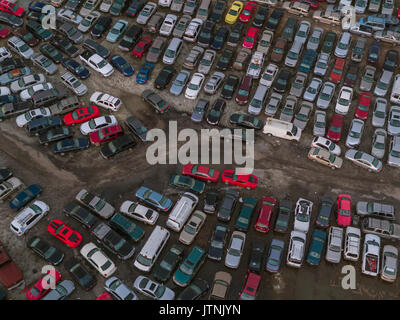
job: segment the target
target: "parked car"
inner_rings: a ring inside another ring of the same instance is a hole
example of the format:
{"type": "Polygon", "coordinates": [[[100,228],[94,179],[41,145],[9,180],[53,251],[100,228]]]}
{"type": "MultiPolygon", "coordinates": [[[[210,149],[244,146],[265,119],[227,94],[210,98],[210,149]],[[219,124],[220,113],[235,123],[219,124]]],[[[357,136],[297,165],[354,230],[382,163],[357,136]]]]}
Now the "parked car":
{"type": "Polygon", "coordinates": [[[235,269],[239,267],[240,262],[242,254],[243,254],[244,246],[246,238],[246,234],[242,232],[238,231],[234,231],[232,234],[230,242],[228,246],[227,253],[225,259],[225,266],[229,268],[235,269]]]}

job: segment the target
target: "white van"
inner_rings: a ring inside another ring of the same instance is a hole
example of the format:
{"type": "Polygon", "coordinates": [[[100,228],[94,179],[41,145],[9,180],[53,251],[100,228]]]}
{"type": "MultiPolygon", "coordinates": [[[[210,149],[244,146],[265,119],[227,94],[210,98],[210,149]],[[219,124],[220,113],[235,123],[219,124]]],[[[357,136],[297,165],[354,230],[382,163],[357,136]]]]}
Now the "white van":
{"type": "Polygon", "coordinates": [[[172,39],[168,46],[168,47],[165,52],[163,58],[163,63],[166,64],[170,64],[168,65],[174,64],[179,55],[182,48],[182,43],[184,42],[180,39],[175,37],[175,38],[172,39]]]}
{"type": "Polygon", "coordinates": [[[10,225],[11,231],[18,236],[22,236],[26,231],[30,229],[45,215],[49,212],[49,206],[45,203],[41,201],[36,200],[30,205],[26,207],[15,216],[10,225]]]}
{"type": "Polygon", "coordinates": [[[134,261],[134,266],[140,270],[145,272],[149,272],[157,259],[168,240],[170,236],[170,232],[163,227],[157,225],[149,237],[134,261]]]}
{"type": "Polygon", "coordinates": [[[168,219],[166,223],[167,227],[168,227],[177,232],[180,232],[182,228],[186,222],[188,218],[195,208],[199,200],[197,196],[189,192],[185,192],[177,202],[169,215],[168,219]]]}
{"type": "Polygon", "coordinates": [[[293,123],[284,121],[270,117],[268,117],[265,124],[263,129],[263,133],[266,134],[285,139],[299,141],[302,133],[301,129],[297,128],[293,123]]]}

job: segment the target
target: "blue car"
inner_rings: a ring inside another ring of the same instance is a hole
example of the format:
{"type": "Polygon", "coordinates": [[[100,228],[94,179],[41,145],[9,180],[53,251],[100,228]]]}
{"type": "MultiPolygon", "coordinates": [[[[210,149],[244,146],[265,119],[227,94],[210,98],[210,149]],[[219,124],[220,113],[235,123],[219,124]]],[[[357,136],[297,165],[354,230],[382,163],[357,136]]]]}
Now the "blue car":
{"type": "Polygon", "coordinates": [[[89,77],[90,75],[90,71],[85,67],[79,63],[74,60],[70,58],[64,58],[61,60],[61,64],[69,71],[77,76],[81,79],[85,79],[89,77]]]}
{"type": "Polygon", "coordinates": [[[300,63],[299,70],[300,71],[306,73],[310,73],[313,68],[317,58],[317,54],[316,51],[309,49],[308,51],[307,49],[300,63]]]}
{"type": "Polygon", "coordinates": [[[127,77],[132,76],[134,72],[134,68],[121,56],[117,54],[115,54],[110,57],[110,62],[113,67],[114,67],[125,76],[127,77]]]}
{"type": "Polygon", "coordinates": [[[212,42],[211,47],[211,48],[215,50],[219,50],[223,47],[226,40],[228,36],[230,31],[228,27],[222,26],[221,26],[217,31],[215,36],[212,42]]]}
{"type": "Polygon", "coordinates": [[[37,184],[32,184],[22,191],[20,192],[11,199],[9,203],[10,208],[15,211],[20,209],[26,205],[38,196],[42,191],[41,187],[37,184]]]}
{"type": "Polygon", "coordinates": [[[33,1],[29,3],[29,5],[28,10],[31,11],[37,12],[41,13],[42,12],[42,8],[47,4],[43,2],[37,2],[33,1]]]}
{"type": "Polygon", "coordinates": [[[0,96],[0,106],[7,103],[15,103],[19,102],[19,96],[14,94],[7,94],[9,95],[4,95],[0,96]]]}
{"type": "Polygon", "coordinates": [[[148,79],[149,79],[152,72],[154,68],[154,63],[144,62],[141,67],[138,73],[137,72],[136,81],[138,83],[143,84],[147,83],[148,79]]]}
{"type": "Polygon", "coordinates": [[[173,203],[170,199],[165,196],[146,187],[142,186],[137,190],[136,195],[137,198],[150,205],[165,212],[166,212],[171,208],[173,203]]]}
{"type": "Polygon", "coordinates": [[[53,151],[55,154],[59,154],[63,155],[66,153],[79,151],[85,149],[89,147],[89,139],[85,138],[69,138],[56,142],[53,146],[53,151]]]}
{"type": "Polygon", "coordinates": [[[314,266],[318,266],[319,265],[321,260],[322,252],[324,248],[326,240],[327,237],[325,232],[321,230],[317,229],[313,232],[312,236],[311,243],[307,258],[307,263],[314,266]]]}

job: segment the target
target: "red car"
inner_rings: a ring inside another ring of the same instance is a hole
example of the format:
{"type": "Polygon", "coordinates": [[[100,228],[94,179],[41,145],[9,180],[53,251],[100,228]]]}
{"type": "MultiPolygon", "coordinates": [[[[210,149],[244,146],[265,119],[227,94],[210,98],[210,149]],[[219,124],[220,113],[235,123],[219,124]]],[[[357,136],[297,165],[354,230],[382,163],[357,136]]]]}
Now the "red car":
{"type": "Polygon", "coordinates": [[[338,142],[339,141],[341,137],[344,119],[344,116],[335,113],[332,117],[331,120],[327,135],[326,137],[334,142],[338,142]]]}
{"type": "Polygon", "coordinates": [[[255,300],[259,287],[261,280],[261,276],[257,274],[252,272],[248,272],[246,276],[246,280],[245,284],[243,288],[239,294],[239,300],[255,300]]]}
{"type": "Polygon", "coordinates": [[[72,248],[76,248],[82,241],[82,235],[76,231],[71,228],[62,221],[58,219],[54,219],[56,220],[51,221],[48,226],[47,229],[48,232],[63,242],[68,246],[72,248]]]}
{"type": "Polygon", "coordinates": [[[10,2],[5,0],[0,0],[0,10],[14,15],[19,17],[23,17],[25,13],[25,12],[24,8],[21,7],[15,3],[10,2]]]}
{"type": "Polygon", "coordinates": [[[95,300],[114,300],[111,295],[107,292],[106,291],[104,292],[100,295],[98,297],[97,296],[95,300]]]}
{"type": "Polygon", "coordinates": [[[30,300],[39,300],[43,298],[51,289],[53,285],[57,284],[61,279],[61,275],[56,269],[54,274],[52,274],[50,270],[49,270],[45,276],[44,276],[33,285],[26,293],[26,298],[30,300]]]}
{"type": "Polygon", "coordinates": [[[89,137],[92,144],[98,145],[101,143],[112,140],[118,137],[119,136],[123,135],[123,130],[121,126],[122,125],[117,124],[112,126],[103,128],[91,133],[90,133],[89,137]]]}
{"type": "Polygon", "coordinates": [[[132,53],[134,57],[142,58],[145,53],[146,53],[152,42],[152,38],[144,37],[142,37],[136,45],[133,50],[132,53]]]}
{"type": "Polygon", "coordinates": [[[225,170],[222,174],[222,175],[221,179],[223,183],[228,184],[234,185],[246,188],[248,190],[257,188],[258,182],[258,177],[254,175],[250,174],[235,174],[235,170],[225,170]]]}
{"type": "Polygon", "coordinates": [[[351,196],[346,194],[341,194],[338,196],[337,203],[337,222],[338,226],[346,227],[351,225],[351,196]]]}
{"type": "Polygon", "coordinates": [[[83,107],[75,110],[65,115],[63,120],[64,120],[65,125],[70,126],[70,125],[79,124],[87,121],[93,118],[100,116],[100,114],[99,110],[97,106],[92,106],[88,107],[83,107]]]}
{"type": "Polygon", "coordinates": [[[5,38],[9,36],[11,32],[10,29],[9,29],[6,27],[2,25],[0,25],[0,38],[5,38]]]}
{"type": "Polygon", "coordinates": [[[254,46],[257,41],[259,30],[259,29],[254,27],[250,27],[248,30],[243,42],[242,46],[245,48],[253,49],[254,46]]]}
{"type": "Polygon", "coordinates": [[[219,177],[219,171],[215,169],[210,168],[206,166],[200,165],[186,164],[183,168],[182,173],[183,175],[187,175],[194,178],[205,181],[210,182],[217,182],[219,177]]]}
{"type": "Polygon", "coordinates": [[[369,108],[371,104],[372,100],[372,94],[371,94],[367,92],[362,92],[360,95],[359,101],[358,105],[356,109],[355,116],[357,118],[365,121],[368,117],[369,112],[369,108]]]}
{"type": "Polygon", "coordinates": [[[251,1],[249,1],[245,6],[239,17],[239,20],[244,23],[245,23],[249,22],[255,11],[257,5],[255,2],[251,1]]]}
{"type": "Polygon", "coordinates": [[[397,13],[397,17],[400,18],[400,8],[399,8],[397,13]]]}
{"type": "Polygon", "coordinates": [[[261,205],[259,209],[257,220],[254,226],[254,230],[261,232],[266,233],[270,230],[271,222],[272,215],[277,205],[277,204],[276,200],[272,197],[262,197],[261,200],[261,205]]]}
{"type": "Polygon", "coordinates": [[[341,81],[342,76],[344,68],[345,63],[345,59],[340,58],[336,58],[334,66],[330,74],[329,79],[331,81],[337,84],[338,83],[341,81]]]}

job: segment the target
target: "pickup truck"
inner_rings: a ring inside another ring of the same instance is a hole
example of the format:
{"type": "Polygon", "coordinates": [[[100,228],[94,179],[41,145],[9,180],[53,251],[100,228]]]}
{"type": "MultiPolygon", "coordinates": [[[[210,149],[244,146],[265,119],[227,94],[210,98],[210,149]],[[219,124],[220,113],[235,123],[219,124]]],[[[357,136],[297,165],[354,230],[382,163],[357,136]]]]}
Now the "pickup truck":
{"type": "Polygon", "coordinates": [[[362,261],[362,273],[368,275],[373,276],[377,276],[379,272],[379,265],[380,243],[380,239],[378,236],[370,234],[366,234],[364,243],[362,261]]]}
{"type": "Polygon", "coordinates": [[[102,244],[109,250],[113,253],[117,255],[119,259],[126,260],[133,256],[135,249],[132,245],[119,235],[116,231],[112,230],[110,226],[102,222],[97,225],[91,232],[98,240],[98,242],[102,244]]]}
{"type": "Polygon", "coordinates": [[[25,285],[25,281],[24,281],[21,269],[15,264],[11,258],[7,253],[2,243],[0,241],[0,282],[9,290],[17,287],[21,287],[25,285]]]}

